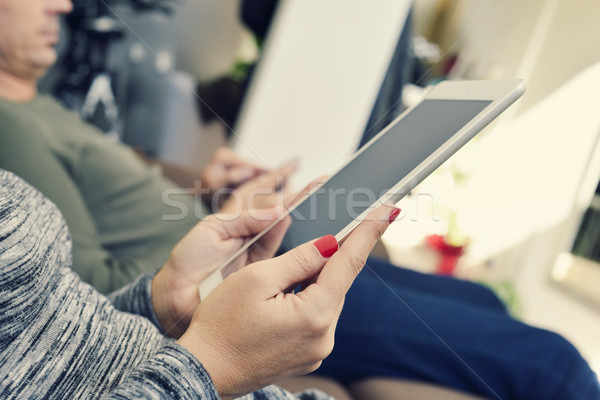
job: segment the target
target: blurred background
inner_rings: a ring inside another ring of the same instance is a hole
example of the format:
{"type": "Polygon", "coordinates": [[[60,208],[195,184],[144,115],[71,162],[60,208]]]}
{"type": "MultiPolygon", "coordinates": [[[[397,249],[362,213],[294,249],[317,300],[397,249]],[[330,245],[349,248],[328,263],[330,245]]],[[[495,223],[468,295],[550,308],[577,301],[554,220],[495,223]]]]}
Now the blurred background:
{"type": "Polygon", "coordinates": [[[487,284],[500,294],[517,318],[562,334],[573,343],[598,372],[600,368],[600,114],[600,2],[581,0],[332,0],[327,2],[312,0],[74,0],[75,11],[65,19],[60,61],[41,82],[41,90],[52,94],[114,138],[164,161],[201,167],[219,145],[231,145],[240,156],[272,168],[299,154],[306,154],[293,184],[299,188],[311,178],[334,171],[358,148],[423,95],[427,87],[445,79],[524,79],[528,88],[524,96],[487,129],[403,200],[401,220],[383,237],[384,253],[396,264],[431,273],[445,273],[487,284]],[[440,265],[452,266],[442,272],[440,265]]]}

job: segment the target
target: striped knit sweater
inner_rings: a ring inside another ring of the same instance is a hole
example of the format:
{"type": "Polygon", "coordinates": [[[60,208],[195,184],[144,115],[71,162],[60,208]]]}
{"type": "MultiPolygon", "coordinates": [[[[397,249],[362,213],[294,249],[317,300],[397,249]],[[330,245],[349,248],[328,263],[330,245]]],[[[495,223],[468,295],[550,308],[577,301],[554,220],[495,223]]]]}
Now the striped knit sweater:
{"type": "MultiPolygon", "coordinates": [[[[134,399],[175,398],[217,399],[218,395],[209,376],[196,358],[184,348],[162,335],[151,305],[151,275],[143,275],[129,286],[106,298],[79,279],[71,269],[71,244],[68,230],[57,208],[41,194],[11,173],[0,170],[0,399],[21,398],[134,399]]],[[[293,395],[272,386],[249,395],[247,399],[294,399],[293,395]]],[[[301,394],[302,399],[320,399],[328,397],[316,390],[301,394]]]]}

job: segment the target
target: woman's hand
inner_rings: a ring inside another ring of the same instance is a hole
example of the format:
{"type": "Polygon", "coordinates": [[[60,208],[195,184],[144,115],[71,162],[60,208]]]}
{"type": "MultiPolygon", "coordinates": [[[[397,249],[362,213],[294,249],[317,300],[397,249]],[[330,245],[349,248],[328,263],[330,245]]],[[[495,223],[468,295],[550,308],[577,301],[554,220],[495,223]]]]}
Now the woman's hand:
{"type": "Polygon", "coordinates": [[[334,237],[327,236],[300,246],[279,257],[255,263],[229,276],[198,306],[188,329],[178,341],[199,359],[210,375],[222,398],[234,398],[272,383],[283,377],[311,372],[316,369],[333,348],[335,329],[346,293],[363,266],[372,248],[390,223],[398,214],[398,209],[382,206],[371,213],[348,237],[339,249],[334,237]],[[304,289],[296,294],[290,290],[300,284],[304,284],[304,289]]]}
{"type": "MultiPolygon", "coordinates": [[[[264,210],[249,210],[234,218],[220,214],[209,216],[197,224],[174,248],[167,263],[155,276],[152,283],[152,300],[155,313],[168,335],[172,337],[179,337],[188,326],[195,309],[200,300],[198,293],[198,284],[225,260],[237,251],[247,241],[276,221],[283,213],[283,207],[264,210]]],[[[289,216],[277,224],[243,255],[235,260],[237,269],[251,263],[272,257],[279,247],[290,222],[289,216]]]]}

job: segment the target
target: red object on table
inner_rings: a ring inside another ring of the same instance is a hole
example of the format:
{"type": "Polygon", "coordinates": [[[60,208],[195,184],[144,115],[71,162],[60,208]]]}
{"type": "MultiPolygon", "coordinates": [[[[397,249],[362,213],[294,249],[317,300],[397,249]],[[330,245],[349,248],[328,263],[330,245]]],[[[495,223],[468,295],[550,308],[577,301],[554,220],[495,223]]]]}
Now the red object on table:
{"type": "Polygon", "coordinates": [[[436,273],[440,275],[445,275],[449,276],[453,275],[455,268],[460,257],[464,254],[465,246],[456,246],[448,244],[442,235],[430,235],[425,238],[428,245],[440,254],[440,261],[436,273]]]}

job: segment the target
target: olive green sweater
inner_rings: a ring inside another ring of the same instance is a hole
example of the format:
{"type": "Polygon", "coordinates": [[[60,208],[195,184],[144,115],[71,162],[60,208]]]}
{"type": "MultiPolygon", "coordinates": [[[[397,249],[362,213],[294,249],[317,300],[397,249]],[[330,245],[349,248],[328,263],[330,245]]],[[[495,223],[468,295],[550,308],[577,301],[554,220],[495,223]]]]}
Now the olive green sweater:
{"type": "Polygon", "coordinates": [[[80,277],[103,293],[107,293],[133,281],[140,274],[155,270],[164,264],[172,247],[205,213],[200,203],[188,194],[174,194],[183,191],[161,176],[159,171],[144,164],[130,148],[106,138],[99,130],[81,121],[78,115],[65,109],[51,97],[39,96],[30,102],[16,103],[0,100],[0,167],[18,174],[54,202],[64,216],[73,239],[73,267],[80,277]]]}

